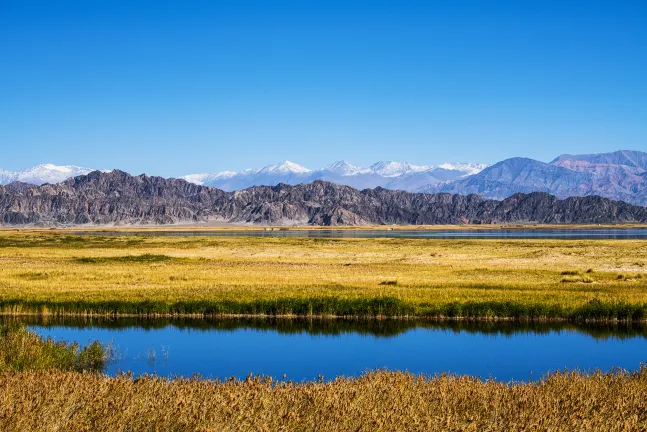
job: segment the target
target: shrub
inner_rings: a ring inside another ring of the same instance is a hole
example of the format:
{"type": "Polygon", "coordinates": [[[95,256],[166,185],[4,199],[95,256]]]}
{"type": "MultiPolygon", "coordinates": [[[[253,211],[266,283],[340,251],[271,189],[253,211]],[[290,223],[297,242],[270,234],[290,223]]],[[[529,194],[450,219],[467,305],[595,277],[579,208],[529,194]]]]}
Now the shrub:
{"type": "Polygon", "coordinates": [[[561,279],[560,282],[565,283],[574,283],[582,281],[583,280],[579,277],[565,277],[561,279]]]}

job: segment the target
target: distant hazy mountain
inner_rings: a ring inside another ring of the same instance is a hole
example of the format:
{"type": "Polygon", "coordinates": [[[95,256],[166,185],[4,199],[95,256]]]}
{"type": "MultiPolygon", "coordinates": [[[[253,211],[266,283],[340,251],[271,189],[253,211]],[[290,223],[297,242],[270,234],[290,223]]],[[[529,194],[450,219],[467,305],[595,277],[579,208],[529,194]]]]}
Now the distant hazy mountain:
{"type": "Polygon", "coordinates": [[[361,189],[381,186],[390,189],[400,189],[414,191],[422,187],[441,182],[460,178],[483,170],[488,165],[471,163],[451,164],[447,163],[439,166],[424,166],[414,165],[407,162],[383,161],[378,162],[367,168],[353,165],[345,161],[339,161],[320,169],[311,170],[290,161],[285,161],[276,165],[271,165],[258,169],[249,169],[239,172],[228,171],[216,173],[195,174],[184,176],[183,179],[200,185],[211,186],[228,191],[238,190],[260,185],[267,185],[271,186],[283,183],[292,185],[320,180],[328,181],[361,189]]]}
{"type": "Polygon", "coordinates": [[[501,201],[491,200],[475,195],[422,194],[376,188],[360,191],[351,187],[320,181],[298,185],[258,186],[235,192],[225,192],[220,189],[196,185],[180,179],[167,179],[143,175],[135,176],[116,170],[108,173],[97,171],[54,185],[15,187],[0,186],[0,224],[45,226],[85,224],[167,224],[181,222],[202,222],[213,221],[250,224],[317,225],[405,224],[586,223],[647,222],[647,208],[636,206],[595,196],[570,198],[561,201],[546,193],[518,194],[501,201]]]}
{"type": "Polygon", "coordinates": [[[635,168],[643,171],[647,171],[647,153],[638,151],[621,150],[609,153],[593,154],[570,155],[566,154],[558,157],[550,164],[568,167],[572,166],[577,167],[579,163],[584,163],[583,166],[621,166],[631,168],[635,168]]]}
{"type": "Polygon", "coordinates": [[[43,164],[16,172],[7,171],[0,169],[0,185],[5,185],[16,181],[24,183],[34,184],[38,185],[46,183],[56,184],[74,176],[87,174],[94,170],[86,168],[71,165],[65,166],[58,166],[51,164],[43,164]]]}
{"type": "Polygon", "coordinates": [[[573,155],[562,155],[549,163],[523,158],[508,159],[493,165],[472,176],[440,184],[431,184],[421,189],[427,192],[441,192],[467,194],[473,193],[491,198],[502,199],[519,192],[527,193],[537,191],[546,192],[561,198],[577,196],[597,195],[638,205],[647,205],[647,153],[636,151],[617,151],[612,153],[573,155]]]}
{"type": "Polygon", "coordinates": [[[428,187],[427,191],[433,191],[464,194],[478,194],[489,198],[502,199],[518,192],[526,193],[531,192],[547,192],[558,196],[579,195],[586,195],[590,190],[590,184],[592,177],[591,173],[573,171],[565,168],[526,158],[511,158],[495,164],[472,176],[437,186],[428,187]]]}

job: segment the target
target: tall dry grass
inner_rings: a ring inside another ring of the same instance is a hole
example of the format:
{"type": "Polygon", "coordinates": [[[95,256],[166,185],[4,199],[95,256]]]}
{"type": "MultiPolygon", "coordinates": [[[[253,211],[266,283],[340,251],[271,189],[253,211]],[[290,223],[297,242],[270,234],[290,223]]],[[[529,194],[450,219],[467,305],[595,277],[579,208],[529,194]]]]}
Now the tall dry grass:
{"type": "Polygon", "coordinates": [[[339,378],[332,382],[306,383],[275,383],[268,379],[253,378],[243,381],[217,382],[185,379],[169,380],[152,377],[134,378],[127,376],[108,378],[101,375],[59,372],[0,373],[0,429],[15,431],[310,431],[538,431],[639,431],[647,429],[647,368],[635,373],[595,374],[588,376],[577,373],[556,373],[540,383],[511,384],[464,377],[441,376],[431,378],[404,373],[370,372],[357,379],[339,378]]]}

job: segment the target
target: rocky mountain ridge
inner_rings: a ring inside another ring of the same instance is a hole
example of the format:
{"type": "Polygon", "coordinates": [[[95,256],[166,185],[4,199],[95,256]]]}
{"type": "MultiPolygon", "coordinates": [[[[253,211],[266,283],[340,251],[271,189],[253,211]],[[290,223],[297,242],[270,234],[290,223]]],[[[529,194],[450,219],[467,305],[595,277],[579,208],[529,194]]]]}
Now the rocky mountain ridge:
{"type": "Polygon", "coordinates": [[[97,171],[70,179],[58,184],[37,186],[14,183],[0,188],[0,221],[6,225],[33,225],[46,226],[91,224],[102,225],[195,223],[209,221],[254,224],[295,225],[432,224],[551,223],[634,223],[647,222],[647,209],[595,196],[576,197],[560,200],[546,193],[516,194],[502,201],[487,199],[477,195],[426,194],[376,188],[360,190],[323,181],[297,185],[259,186],[233,192],[193,184],[181,179],[168,179],[143,175],[135,176],[116,170],[108,173],[97,171]]]}

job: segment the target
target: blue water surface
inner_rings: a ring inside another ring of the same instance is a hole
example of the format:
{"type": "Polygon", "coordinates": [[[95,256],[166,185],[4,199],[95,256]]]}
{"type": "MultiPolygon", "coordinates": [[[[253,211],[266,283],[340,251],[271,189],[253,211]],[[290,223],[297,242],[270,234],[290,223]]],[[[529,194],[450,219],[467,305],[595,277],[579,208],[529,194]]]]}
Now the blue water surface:
{"type": "Polygon", "coordinates": [[[106,372],[113,375],[119,371],[131,371],[136,374],[151,373],[166,376],[190,376],[197,374],[210,378],[244,377],[251,373],[295,380],[315,380],[322,374],[327,380],[340,376],[358,376],[368,370],[381,368],[427,374],[450,373],[502,380],[537,380],[550,371],[569,369],[609,371],[617,367],[633,371],[647,360],[647,332],[643,329],[626,332],[605,331],[601,335],[583,328],[553,326],[549,328],[491,331],[480,332],[477,324],[468,330],[440,326],[428,327],[416,326],[388,335],[349,330],[332,334],[304,330],[287,333],[270,328],[256,328],[244,325],[234,329],[177,327],[171,323],[160,328],[148,329],[136,325],[123,328],[90,327],[35,323],[30,326],[40,334],[58,340],[74,341],[85,344],[93,340],[114,344],[118,356],[106,372]]]}

